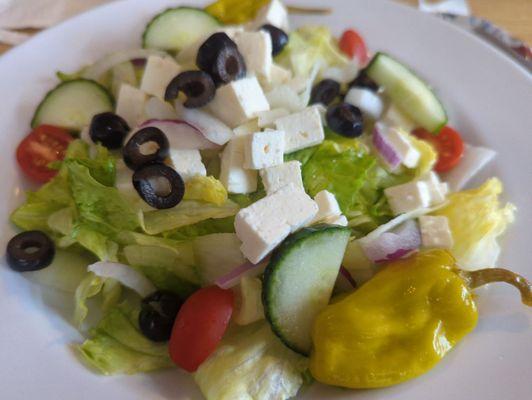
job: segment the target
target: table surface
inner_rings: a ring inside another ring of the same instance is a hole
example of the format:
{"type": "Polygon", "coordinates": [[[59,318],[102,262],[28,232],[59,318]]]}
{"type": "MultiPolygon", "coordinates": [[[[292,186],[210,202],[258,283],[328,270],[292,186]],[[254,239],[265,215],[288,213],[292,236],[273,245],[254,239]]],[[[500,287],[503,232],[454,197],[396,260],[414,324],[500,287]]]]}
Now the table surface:
{"type": "MultiPolygon", "coordinates": [[[[532,0],[467,0],[470,5],[473,15],[487,19],[509,32],[514,36],[532,45],[532,0]]],[[[418,4],[418,0],[397,0],[397,1],[415,6],[418,4]]],[[[0,44],[0,54],[8,50],[11,46],[0,44]]]]}

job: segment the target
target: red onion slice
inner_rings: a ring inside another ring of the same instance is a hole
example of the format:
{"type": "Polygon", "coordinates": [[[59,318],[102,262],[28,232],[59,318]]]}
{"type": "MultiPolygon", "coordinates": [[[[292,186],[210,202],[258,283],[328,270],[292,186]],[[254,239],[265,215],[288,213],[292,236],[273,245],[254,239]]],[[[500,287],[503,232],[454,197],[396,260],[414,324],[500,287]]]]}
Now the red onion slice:
{"type": "Polygon", "coordinates": [[[237,267],[225,275],[220,277],[215,281],[215,285],[223,289],[228,289],[234,287],[240,283],[240,279],[244,276],[256,276],[262,274],[268,262],[268,259],[258,264],[254,264],[249,261],[237,267]]]}
{"type": "Polygon", "coordinates": [[[197,128],[188,122],[181,120],[174,120],[152,119],[141,124],[140,128],[151,127],[159,128],[168,137],[170,148],[174,149],[189,150],[195,150],[218,149],[218,145],[206,139],[202,132],[197,128]]]}
{"type": "Polygon", "coordinates": [[[374,128],[372,138],[372,142],[375,148],[390,167],[393,170],[399,167],[402,161],[400,155],[396,152],[394,148],[386,139],[384,134],[384,130],[387,129],[383,124],[377,123],[374,128]]]}

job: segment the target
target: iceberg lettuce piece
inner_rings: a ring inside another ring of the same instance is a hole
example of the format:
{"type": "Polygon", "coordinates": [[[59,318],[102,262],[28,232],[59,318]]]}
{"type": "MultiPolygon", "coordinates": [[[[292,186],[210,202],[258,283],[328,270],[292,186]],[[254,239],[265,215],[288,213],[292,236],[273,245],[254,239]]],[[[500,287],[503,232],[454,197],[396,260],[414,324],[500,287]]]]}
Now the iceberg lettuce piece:
{"type": "Polygon", "coordinates": [[[283,400],[294,397],[304,382],[303,374],[307,368],[307,359],[287,348],[281,342],[272,332],[268,324],[264,322],[249,325],[233,334],[226,335],[214,353],[202,364],[194,375],[194,379],[207,400],[230,400],[243,399],[266,400],[274,399],[283,400]]]}
{"type": "Polygon", "coordinates": [[[197,200],[215,204],[221,206],[228,200],[228,194],[225,188],[221,182],[212,176],[197,176],[188,180],[185,184],[185,189],[184,200],[197,200]]]}
{"type": "Polygon", "coordinates": [[[499,179],[491,178],[477,188],[454,193],[449,196],[447,205],[437,210],[434,215],[447,216],[454,241],[451,251],[459,266],[465,269],[474,269],[495,266],[500,250],[497,239],[506,229],[508,225],[514,221],[515,206],[509,203],[502,205],[499,198],[503,188],[499,179]]]}

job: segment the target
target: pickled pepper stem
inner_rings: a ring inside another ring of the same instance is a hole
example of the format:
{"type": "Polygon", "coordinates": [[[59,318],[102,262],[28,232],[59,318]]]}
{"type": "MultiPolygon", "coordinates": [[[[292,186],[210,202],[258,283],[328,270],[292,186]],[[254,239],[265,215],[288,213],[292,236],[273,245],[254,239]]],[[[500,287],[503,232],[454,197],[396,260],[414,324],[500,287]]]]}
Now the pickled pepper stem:
{"type": "Polygon", "coordinates": [[[302,7],[288,6],[287,8],[289,13],[293,14],[314,15],[327,15],[331,13],[333,11],[329,8],[314,8],[302,7]]]}
{"type": "Polygon", "coordinates": [[[467,283],[470,288],[473,289],[490,283],[499,282],[504,282],[513,286],[519,290],[521,294],[521,299],[524,304],[532,307],[532,285],[527,279],[509,270],[500,268],[489,268],[473,271],[468,271],[460,270],[459,274],[467,283]]]}

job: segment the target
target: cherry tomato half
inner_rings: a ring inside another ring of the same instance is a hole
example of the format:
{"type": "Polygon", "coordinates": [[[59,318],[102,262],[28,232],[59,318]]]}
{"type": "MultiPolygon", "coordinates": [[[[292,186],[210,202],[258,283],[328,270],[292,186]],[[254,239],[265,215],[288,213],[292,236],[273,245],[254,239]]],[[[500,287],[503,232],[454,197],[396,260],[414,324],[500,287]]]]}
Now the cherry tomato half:
{"type": "Polygon", "coordinates": [[[339,42],[339,46],[342,52],[344,52],[347,56],[351,58],[355,58],[361,66],[364,66],[367,62],[369,58],[367,48],[364,40],[355,30],[349,29],[344,32],[341,37],[339,42]]]}
{"type": "Polygon", "coordinates": [[[33,180],[40,183],[45,183],[52,179],[58,172],[47,167],[52,162],[64,159],[67,147],[73,139],[69,132],[65,129],[49,125],[41,125],[33,130],[19,145],[16,152],[16,158],[21,168],[26,175],[33,180]]]}
{"type": "Polygon", "coordinates": [[[194,372],[216,348],[225,333],[233,311],[234,297],[232,290],[225,290],[215,286],[211,286],[199,290],[189,297],[182,306],[175,321],[169,345],[170,356],[174,363],[189,372],[194,372]]]}
{"type": "Polygon", "coordinates": [[[422,128],[417,128],[411,133],[420,139],[427,141],[433,145],[438,154],[438,159],[434,168],[436,172],[447,172],[457,165],[463,155],[464,149],[464,144],[460,134],[449,126],[445,126],[436,136],[422,128]]]}

